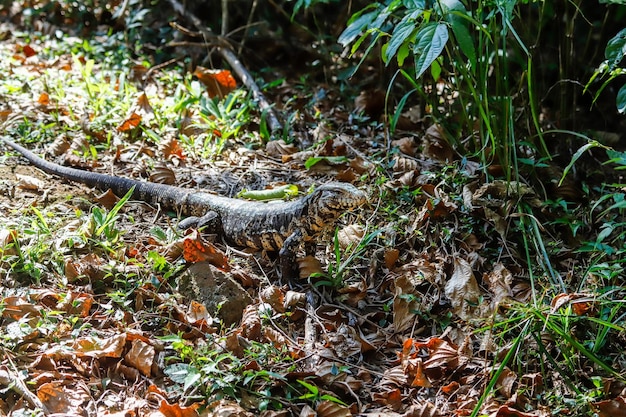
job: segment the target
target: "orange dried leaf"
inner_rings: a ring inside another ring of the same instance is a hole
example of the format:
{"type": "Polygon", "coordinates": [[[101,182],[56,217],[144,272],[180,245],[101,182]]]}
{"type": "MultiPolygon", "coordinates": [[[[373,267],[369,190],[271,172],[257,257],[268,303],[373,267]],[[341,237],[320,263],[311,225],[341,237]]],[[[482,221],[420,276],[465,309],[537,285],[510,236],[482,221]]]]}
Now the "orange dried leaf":
{"type": "Polygon", "coordinates": [[[189,322],[194,323],[204,320],[205,321],[210,320],[210,316],[207,309],[205,305],[193,300],[192,300],[189,306],[187,316],[189,322]]]}
{"type": "Polygon", "coordinates": [[[24,45],[22,48],[22,53],[27,57],[31,57],[37,54],[37,53],[34,48],[29,45],[24,45]]]}
{"type": "Polygon", "coordinates": [[[186,236],[183,242],[183,256],[186,261],[191,263],[204,262],[208,262],[217,267],[227,271],[230,270],[227,259],[224,253],[220,251],[213,245],[203,240],[197,230],[194,230],[190,235],[186,236]]]}
{"type": "Polygon", "coordinates": [[[211,98],[216,97],[223,98],[235,89],[237,85],[236,81],[229,70],[213,70],[198,66],[193,75],[197,77],[201,83],[207,87],[207,93],[211,98]]]}
{"type": "Polygon", "coordinates": [[[184,153],[179,141],[175,139],[165,139],[160,143],[159,148],[163,153],[165,157],[175,156],[181,159],[185,159],[184,153]]]}
{"type": "Polygon", "coordinates": [[[441,389],[444,393],[449,395],[453,393],[459,389],[460,388],[460,384],[458,382],[454,381],[449,384],[442,387],[441,389]]]}
{"type": "Polygon", "coordinates": [[[184,407],[178,404],[174,404],[170,405],[166,400],[162,400],[160,405],[159,410],[165,417],[195,417],[199,415],[197,410],[201,404],[195,403],[188,407],[184,407]]]}
{"type": "Polygon", "coordinates": [[[402,394],[399,388],[395,388],[385,392],[377,393],[373,393],[372,397],[376,403],[390,406],[392,409],[397,410],[402,407],[402,394]]]}
{"type": "Polygon", "coordinates": [[[48,106],[50,103],[50,99],[48,93],[44,92],[42,93],[41,93],[38,99],[38,104],[42,105],[43,106],[48,106]]]}
{"type": "Polygon", "coordinates": [[[423,387],[428,388],[432,386],[432,385],[424,373],[424,368],[423,363],[421,359],[416,359],[414,365],[416,366],[412,370],[415,374],[415,375],[411,384],[412,387],[423,387]]]}
{"type": "Polygon", "coordinates": [[[580,301],[576,301],[572,303],[572,310],[576,315],[581,316],[585,316],[589,315],[589,313],[593,308],[593,303],[589,302],[580,301]]]}
{"type": "Polygon", "coordinates": [[[392,269],[399,257],[399,250],[395,248],[387,248],[384,253],[384,259],[385,267],[388,269],[392,269]]]}
{"type": "Polygon", "coordinates": [[[142,119],[142,117],[138,114],[134,112],[116,128],[120,132],[126,132],[136,128],[141,123],[142,119]]]}
{"type": "Polygon", "coordinates": [[[4,110],[0,110],[0,121],[4,121],[8,119],[8,117],[12,114],[12,110],[8,109],[2,109],[4,110]]]}

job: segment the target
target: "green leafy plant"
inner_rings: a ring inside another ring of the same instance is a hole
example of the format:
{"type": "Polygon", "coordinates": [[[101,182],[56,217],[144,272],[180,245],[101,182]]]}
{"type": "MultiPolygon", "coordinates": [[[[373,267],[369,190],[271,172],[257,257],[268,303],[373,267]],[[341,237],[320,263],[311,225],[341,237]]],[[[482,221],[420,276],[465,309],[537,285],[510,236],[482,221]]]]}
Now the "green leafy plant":
{"type": "MultiPolygon", "coordinates": [[[[402,97],[389,119],[392,132],[410,95],[419,93],[428,104],[435,119],[446,124],[452,133],[449,138],[462,154],[479,156],[484,167],[496,163],[503,167],[509,180],[517,175],[516,162],[515,115],[512,98],[519,96],[519,86],[511,83],[512,75],[509,71],[513,57],[528,69],[528,90],[531,116],[541,140],[541,133],[533,97],[532,77],[530,73],[533,63],[528,49],[513,25],[519,1],[499,2],[479,1],[466,5],[458,0],[446,0],[432,3],[418,0],[408,1],[395,0],[387,3],[372,3],[352,16],[346,29],[338,39],[345,46],[352,44],[351,53],[356,53],[368,37],[372,38],[363,55],[361,62],[371,53],[377,42],[382,41],[382,59],[388,66],[394,59],[400,68],[397,74],[405,78],[413,88],[402,97]],[[450,121],[449,114],[458,114],[456,125],[450,121]],[[410,65],[406,59],[410,57],[414,57],[410,65]],[[430,84],[425,78],[430,75],[430,84]],[[462,141],[456,137],[466,137],[462,141]]],[[[544,143],[540,141],[540,150],[547,155],[544,143]]]]}
{"type": "Polygon", "coordinates": [[[95,205],[92,209],[92,216],[94,227],[94,234],[97,238],[93,239],[97,245],[112,253],[115,251],[115,247],[118,243],[120,237],[123,232],[115,226],[118,219],[118,214],[121,209],[132,196],[134,190],[134,186],[119,200],[111,210],[106,211],[95,205]]]}
{"type": "MultiPolygon", "coordinates": [[[[585,88],[586,91],[594,81],[599,77],[609,76],[594,95],[594,102],[598,99],[603,90],[614,80],[622,75],[626,74],[626,67],[620,65],[626,56],[626,28],[624,28],[613,37],[607,44],[605,51],[605,57],[606,59],[593,75],[590,79],[585,88]]],[[[616,101],[617,110],[621,113],[626,113],[626,83],[619,90],[617,94],[616,101]]]]}
{"type": "Polygon", "coordinates": [[[311,275],[312,278],[321,278],[320,281],[315,282],[315,286],[326,286],[334,288],[339,288],[343,285],[345,276],[357,259],[363,255],[368,247],[377,236],[383,232],[382,228],[367,234],[360,240],[358,244],[353,247],[346,248],[346,257],[342,252],[338,237],[339,228],[335,230],[333,242],[334,261],[329,264],[327,273],[322,273],[316,272],[311,275]]]}
{"type": "Polygon", "coordinates": [[[342,405],[347,406],[347,404],[339,399],[331,395],[327,394],[322,394],[317,386],[310,383],[304,380],[297,380],[297,382],[305,388],[309,392],[307,392],[298,398],[303,399],[316,403],[323,401],[330,401],[342,405]]]}
{"type": "MultiPolygon", "coordinates": [[[[494,372],[489,381],[488,385],[472,415],[479,415],[480,404],[493,392],[501,374],[506,368],[513,369],[526,366],[530,357],[535,358],[532,362],[544,369],[554,369],[560,381],[567,385],[572,392],[576,393],[575,407],[580,410],[588,410],[590,402],[600,400],[604,394],[601,389],[589,390],[581,389],[576,377],[578,369],[584,366],[593,369],[590,377],[594,378],[597,372],[603,372],[616,378],[623,379],[618,370],[610,365],[611,358],[603,356],[602,352],[613,336],[624,330],[623,326],[615,324],[619,316],[618,311],[623,314],[624,308],[623,303],[606,299],[578,298],[574,297],[570,300],[565,298],[556,309],[540,304],[522,305],[514,302],[507,309],[507,317],[499,317],[488,327],[477,330],[492,332],[495,343],[507,343],[506,354],[494,367],[494,372]],[[602,312],[599,317],[585,312],[588,307],[602,312]],[[580,306],[577,313],[574,311],[576,304],[580,306]]],[[[545,385],[550,382],[544,380],[545,385]]]]}

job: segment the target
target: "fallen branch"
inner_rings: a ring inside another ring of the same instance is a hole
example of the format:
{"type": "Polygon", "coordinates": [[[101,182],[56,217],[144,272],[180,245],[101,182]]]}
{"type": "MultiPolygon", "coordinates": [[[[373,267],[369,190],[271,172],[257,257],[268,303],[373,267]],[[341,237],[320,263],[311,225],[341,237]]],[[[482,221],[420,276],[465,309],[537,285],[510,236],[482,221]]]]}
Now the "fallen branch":
{"type": "MultiPolygon", "coordinates": [[[[272,133],[282,130],[282,125],[272,107],[263,94],[251,75],[228,46],[215,46],[217,52],[226,60],[245,86],[252,91],[254,97],[258,102],[261,109],[267,115],[268,127],[272,133]]],[[[205,26],[199,18],[187,10],[176,0],[169,0],[169,2],[177,13],[190,21],[205,38],[205,40],[218,40],[217,45],[223,44],[226,45],[219,36],[215,35],[210,29],[205,26]]]]}

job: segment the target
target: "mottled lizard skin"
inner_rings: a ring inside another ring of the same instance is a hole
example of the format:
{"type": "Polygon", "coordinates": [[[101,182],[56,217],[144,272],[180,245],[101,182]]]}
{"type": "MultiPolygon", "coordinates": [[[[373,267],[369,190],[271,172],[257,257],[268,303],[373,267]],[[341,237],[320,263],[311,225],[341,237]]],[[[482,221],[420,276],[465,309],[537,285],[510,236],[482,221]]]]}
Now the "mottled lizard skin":
{"type": "Polygon", "coordinates": [[[354,186],[343,183],[330,183],[319,186],[311,193],[299,199],[285,202],[259,202],[240,200],[168,185],[140,181],[66,167],[44,160],[32,152],[4,137],[0,137],[4,142],[23,156],[33,165],[48,173],[103,190],[111,189],[117,196],[122,196],[135,187],[131,198],[172,209],[185,216],[193,216],[189,225],[212,213],[211,226],[214,232],[222,235],[226,241],[232,244],[259,250],[279,251],[283,263],[293,265],[296,249],[304,243],[313,242],[320,232],[331,229],[339,216],[345,212],[361,206],[366,202],[366,195],[354,186]]]}

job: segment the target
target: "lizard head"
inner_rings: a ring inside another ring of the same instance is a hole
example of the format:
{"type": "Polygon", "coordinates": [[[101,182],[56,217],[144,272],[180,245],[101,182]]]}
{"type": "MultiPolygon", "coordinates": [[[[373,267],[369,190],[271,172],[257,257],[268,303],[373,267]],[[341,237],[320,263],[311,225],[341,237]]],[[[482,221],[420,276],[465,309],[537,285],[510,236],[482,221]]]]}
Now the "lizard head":
{"type": "Polygon", "coordinates": [[[350,184],[344,183],[329,183],[321,186],[316,189],[312,194],[317,196],[317,210],[320,215],[328,215],[337,218],[346,211],[352,210],[363,205],[367,200],[364,192],[350,184]]]}

